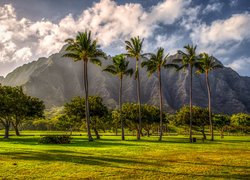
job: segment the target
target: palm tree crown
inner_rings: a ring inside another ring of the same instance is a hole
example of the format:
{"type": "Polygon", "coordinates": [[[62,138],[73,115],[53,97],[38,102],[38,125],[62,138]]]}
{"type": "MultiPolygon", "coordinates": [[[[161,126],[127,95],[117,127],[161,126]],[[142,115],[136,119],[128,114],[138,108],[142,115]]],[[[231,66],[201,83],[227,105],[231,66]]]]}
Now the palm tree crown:
{"type": "Polygon", "coordinates": [[[199,55],[198,71],[196,72],[201,73],[208,73],[213,70],[215,69],[222,68],[223,68],[223,65],[221,64],[217,61],[215,59],[213,56],[209,56],[207,53],[203,53],[199,55]]]}
{"type": "Polygon", "coordinates": [[[126,61],[125,56],[123,55],[118,55],[112,58],[113,65],[112,63],[112,65],[108,65],[103,71],[105,71],[110,73],[114,75],[119,75],[117,76],[121,79],[123,75],[128,75],[132,76],[133,72],[133,69],[132,68],[128,69],[129,61],[126,61]]]}
{"type": "Polygon", "coordinates": [[[101,61],[97,58],[106,58],[106,54],[101,50],[99,45],[97,44],[97,40],[92,40],[91,33],[91,31],[86,31],[84,32],[78,32],[78,33],[75,39],[70,38],[65,40],[68,46],[66,48],[67,53],[63,55],[63,57],[67,57],[73,59],[74,61],[78,61],[82,60],[85,61],[89,61],[100,66],[101,65],[101,61]]]}
{"type": "Polygon", "coordinates": [[[152,53],[149,54],[150,57],[148,61],[143,61],[141,64],[142,67],[146,67],[149,74],[150,75],[156,72],[158,71],[156,70],[161,70],[162,66],[164,68],[177,68],[178,66],[174,64],[168,63],[169,54],[165,55],[164,54],[164,48],[161,48],[161,47],[157,50],[156,54],[152,53]]]}
{"type": "Polygon", "coordinates": [[[197,67],[198,65],[198,58],[196,54],[196,50],[197,46],[189,45],[189,44],[185,46],[184,47],[184,48],[186,52],[184,52],[180,50],[178,50],[178,54],[182,56],[181,59],[175,59],[174,61],[182,63],[180,64],[182,65],[178,68],[179,70],[184,68],[188,68],[190,65],[190,68],[197,67]]]}

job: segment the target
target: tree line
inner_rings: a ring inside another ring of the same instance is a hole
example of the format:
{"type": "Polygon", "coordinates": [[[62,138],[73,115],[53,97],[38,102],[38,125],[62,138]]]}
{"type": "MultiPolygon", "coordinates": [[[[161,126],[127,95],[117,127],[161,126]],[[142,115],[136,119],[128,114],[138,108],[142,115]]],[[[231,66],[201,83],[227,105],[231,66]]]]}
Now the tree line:
{"type": "MultiPolygon", "coordinates": [[[[217,117],[212,114],[211,103],[211,91],[209,79],[209,73],[213,70],[219,68],[223,68],[223,65],[214,58],[206,53],[197,54],[196,50],[196,46],[190,45],[184,46],[184,51],[179,50],[176,57],[171,59],[168,53],[167,55],[164,49],[160,47],[153,53],[143,53],[143,40],[139,37],[134,37],[129,40],[125,41],[125,48],[126,52],[112,57],[110,63],[107,67],[103,67],[103,71],[111,74],[115,76],[120,80],[119,91],[119,109],[111,111],[107,108],[100,97],[94,96],[89,97],[88,86],[88,63],[92,63],[101,66],[102,64],[102,59],[107,59],[106,55],[100,48],[96,39],[92,39],[91,31],[87,31],[78,33],[75,39],[68,39],[64,41],[67,43],[66,52],[63,56],[74,60],[83,62],[83,69],[85,98],[77,97],[73,98],[71,102],[65,104],[63,115],[54,119],[56,123],[54,123],[50,120],[46,123],[47,119],[36,119],[33,125],[49,124],[56,124],[57,128],[69,127],[72,131],[77,125],[78,129],[82,124],[82,120],[85,120],[88,137],[88,141],[93,141],[91,130],[93,130],[97,138],[100,138],[98,131],[101,129],[105,131],[109,127],[121,127],[121,139],[125,141],[125,127],[132,131],[135,130],[139,141],[143,134],[142,129],[146,131],[149,136],[151,129],[156,129],[159,133],[159,140],[162,141],[163,129],[166,128],[166,124],[171,122],[176,125],[189,125],[189,138],[191,143],[193,140],[192,135],[193,128],[197,131],[197,127],[201,127],[201,131],[205,140],[205,126],[209,126],[211,140],[214,140],[213,127],[217,117]],[[174,115],[167,115],[163,108],[162,85],[163,81],[161,77],[161,72],[175,68],[176,72],[185,69],[189,71],[190,86],[189,87],[189,107],[184,107],[174,115]],[[159,88],[159,107],[141,104],[140,75],[140,68],[146,68],[149,76],[157,72],[159,88]],[[192,97],[193,99],[192,89],[193,73],[205,73],[208,97],[207,109],[199,109],[199,107],[193,107],[192,97]],[[123,104],[123,77],[133,75],[137,83],[137,103],[127,103],[123,104]],[[136,65],[134,69],[129,67],[128,57],[136,61],[136,65]]],[[[17,136],[19,134],[18,127],[22,119],[43,118],[43,113],[45,108],[43,102],[36,98],[33,98],[24,94],[22,88],[16,87],[1,86],[0,90],[2,91],[1,96],[0,122],[5,128],[5,137],[8,137],[9,128],[11,124],[16,131],[17,136]]],[[[244,117],[248,120],[248,115],[244,117]]]]}
{"type": "MultiPolygon", "coordinates": [[[[122,131],[122,140],[124,140],[124,135],[122,107],[122,82],[123,76],[134,74],[137,83],[137,87],[138,121],[137,127],[138,131],[137,135],[137,139],[140,140],[142,125],[141,100],[140,79],[140,67],[145,67],[150,75],[154,73],[158,73],[159,88],[160,116],[160,134],[159,139],[161,142],[163,133],[162,131],[163,111],[162,84],[161,73],[162,69],[170,69],[174,68],[178,71],[182,69],[186,69],[189,71],[190,79],[190,85],[189,96],[190,100],[189,107],[189,121],[190,125],[189,130],[190,143],[193,141],[192,136],[193,107],[192,96],[193,98],[192,90],[193,72],[195,69],[199,73],[205,73],[206,77],[207,90],[208,94],[208,104],[210,128],[211,140],[214,140],[213,129],[211,102],[211,91],[208,74],[211,71],[218,68],[223,68],[223,65],[216,61],[214,57],[207,54],[208,53],[197,54],[196,50],[196,46],[190,45],[184,46],[184,51],[179,50],[178,53],[180,57],[170,61],[170,59],[161,47],[157,49],[156,53],[143,53],[143,40],[138,36],[125,41],[125,46],[126,52],[112,58],[112,64],[103,69],[105,71],[117,76],[120,80],[119,99],[119,103],[120,119],[122,131]],[[130,57],[136,61],[135,70],[127,68],[129,63],[126,59],[126,57],[130,57]],[[142,63],[139,61],[143,59],[142,63]]],[[[89,61],[90,62],[101,66],[101,58],[107,58],[106,54],[101,50],[96,39],[93,39],[91,35],[91,31],[87,31],[83,32],[79,32],[75,39],[68,39],[64,41],[67,43],[66,53],[62,56],[73,59],[75,61],[83,61],[84,71],[84,81],[85,99],[86,113],[85,113],[88,136],[89,141],[93,141],[90,128],[88,93],[88,74],[87,69],[89,61]]]]}

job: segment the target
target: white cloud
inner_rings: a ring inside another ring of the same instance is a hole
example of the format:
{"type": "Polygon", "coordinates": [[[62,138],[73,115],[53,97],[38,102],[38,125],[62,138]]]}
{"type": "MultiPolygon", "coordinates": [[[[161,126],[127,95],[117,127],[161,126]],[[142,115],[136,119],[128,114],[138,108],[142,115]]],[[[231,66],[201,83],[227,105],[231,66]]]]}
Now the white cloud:
{"type": "MultiPolygon", "coordinates": [[[[236,14],[227,19],[223,20],[217,20],[213,22],[210,26],[205,24],[202,24],[193,29],[193,31],[190,35],[191,38],[194,44],[199,44],[199,45],[201,49],[209,49],[215,52],[221,50],[219,49],[224,49],[221,47],[226,47],[230,46],[231,47],[238,46],[243,40],[250,39],[250,14],[246,13],[242,14],[236,14]]],[[[223,53],[220,54],[223,55],[223,53]]]]}
{"type": "Polygon", "coordinates": [[[25,48],[22,48],[16,51],[13,56],[13,61],[26,61],[26,60],[31,58],[32,54],[31,49],[27,47],[23,47],[25,48]]]}
{"type": "Polygon", "coordinates": [[[230,67],[236,71],[241,72],[242,75],[249,75],[250,63],[250,57],[242,57],[238,59],[227,65],[226,66],[230,67]]]}
{"type": "Polygon", "coordinates": [[[98,39],[103,48],[110,49],[109,47],[115,44],[119,44],[129,37],[140,35],[141,37],[148,38],[152,37],[154,31],[158,28],[160,23],[165,24],[172,24],[182,16],[191,1],[179,0],[165,0],[152,7],[150,10],[145,10],[140,4],[134,3],[127,3],[123,5],[118,5],[115,1],[109,0],[101,0],[100,2],[92,4],[93,6],[83,11],[82,14],[75,18],[70,14],[61,19],[59,23],[54,23],[48,20],[41,19],[41,21],[33,22],[27,18],[17,19],[15,10],[11,4],[3,5],[0,9],[0,62],[13,64],[14,61],[16,66],[22,63],[34,60],[41,56],[48,56],[53,53],[58,52],[64,43],[64,40],[70,37],[74,37],[77,32],[87,29],[91,30],[98,39]]]}
{"type": "MultiPolygon", "coordinates": [[[[190,39],[186,37],[184,33],[191,32],[190,38],[194,43],[199,45],[200,49],[220,55],[227,54],[228,47],[236,49],[244,39],[250,39],[250,15],[247,13],[234,15],[228,19],[215,21],[210,25],[202,23],[199,17],[202,13],[201,10],[202,6],[191,6],[191,0],[164,0],[147,10],[137,3],[127,3],[119,6],[115,1],[109,0],[102,0],[93,4],[93,6],[83,11],[76,19],[70,14],[61,19],[58,23],[54,23],[49,20],[43,20],[35,22],[25,18],[18,19],[14,8],[10,5],[5,5],[0,8],[0,63],[8,63],[12,66],[11,70],[22,64],[36,59],[41,56],[48,56],[60,50],[64,43],[64,40],[70,37],[74,37],[78,31],[82,31],[86,29],[91,30],[94,36],[97,37],[99,42],[108,53],[115,52],[123,52],[123,46],[124,40],[132,36],[139,35],[145,39],[145,50],[151,52],[160,46],[165,48],[166,52],[175,53],[177,49],[181,48],[190,39]],[[177,32],[168,34],[157,34],[159,29],[163,27],[162,23],[165,28],[172,24],[179,25],[181,29],[177,32]]],[[[218,3],[213,3],[205,8],[207,12],[218,11],[218,3]]],[[[7,72],[0,69],[0,73],[7,72]]]]}
{"type": "Polygon", "coordinates": [[[207,14],[211,12],[216,12],[217,11],[218,12],[222,9],[223,5],[222,3],[216,2],[217,3],[209,4],[208,4],[202,12],[203,14],[207,14]]]}

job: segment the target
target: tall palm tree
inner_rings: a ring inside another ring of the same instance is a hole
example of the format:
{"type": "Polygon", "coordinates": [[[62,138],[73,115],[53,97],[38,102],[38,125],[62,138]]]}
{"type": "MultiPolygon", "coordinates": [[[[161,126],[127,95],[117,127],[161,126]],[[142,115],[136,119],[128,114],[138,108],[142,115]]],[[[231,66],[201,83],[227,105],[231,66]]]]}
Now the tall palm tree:
{"type": "Polygon", "coordinates": [[[124,76],[128,75],[132,76],[133,72],[133,70],[132,68],[128,68],[129,62],[128,60],[127,62],[124,55],[118,55],[112,58],[112,65],[108,65],[103,71],[105,71],[117,76],[120,80],[119,97],[119,104],[120,114],[120,118],[122,133],[122,140],[125,140],[124,129],[124,124],[122,116],[122,96],[123,78],[124,76]]]}
{"type": "Polygon", "coordinates": [[[192,142],[192,106],[192,94],[193,72],[193,68],[198,66],[198,58],[196,55],[196,50],[197,46],[189,45],[184,46],[185,52],[184,52],[180,50],[178,52],[179,55],[181,55],[181,59],[175,59],[174,61],[179,63],[181,64],[178,70],[184,69],[188,69],[190,74],[190,85],[189,89],[190,97],[189,95],[190,113],[190,121],[189,134],[190,142],[192,142]]]}
{"type": "Polygon", "coordinates": [[[148,55],[150,56],[149,60],[142,62],[142,67],[146,67],[148,72],[150,76],[154,73],[156,72],[158,73],[159,89],[160,108],[160,134],[159,141],[163,140],[162,139],[163,133],[163,125],[162,127],[163,121],[163,103],[162,90],[161,71],[162,68],[171,68],[175,67],[175,69],[177,65],[168,63],[168,54],[166,55],[164,54],[164,50],[163,48],[159,48],[155,54],[152,53],[148,55]]]}
{"type": "Polygon", "coordinates": [[[140,78],[139,74],[140,66],[140,59],[144,57],[145,55],[146,54],[142,54],[142,49],[143,41],[145,41],[138,36],[136,37],[130,38],[130,41],[125,41],[125,46],[127,53],[126,55],[129,57],[135,58],[136,62],[135,78],[137,81],[137,90],[138,106],[139,104],[138,109],[139,116],[138,129],[137,140],[140,140],[142,126],[141,117],[141,102],[140,85],[140,78]]]}
{"type": "Polygon", "coordinates": [[[213,142],[214,138],[213,127],[212,117],[211,100],[211,91],[209,79],[209,72],[210,72],[215,69],[222,68],[223,68],[223,65],[219,63],[215,60],[213,56],[210,56],[206,53],[201,53],[199,57],[198,71],[196,72],[201,73],[205,73],[206,81],[207,90],[208,96],[208,103],[209,115],[210,129],[211,139],[213,142]]]}
{"type": "Polygon", "coordinates": [[[75,39],[69,38],[71,39],[66,39],[65,41],[67,44],[66,50],[64,51],[68,52],[62,56],[67,57],[72,59],[75,61],[83,61],[83,73],[84,79],[85,99],[85,105],[86,123],[88,138],[89,141],[93,141],[93,140],[90,129],[89,105],[88,100],[88,95],[89,97],[88,90],[88,62],[101,66],[101,63],[100,58],[106,58],[106,57],[105,53],[101,50],[99,45],[97,44],[97,40],[93,40],[91,36],[91,31],[87,31],[83,32],[78,32],[78,33],[75,39]]]}

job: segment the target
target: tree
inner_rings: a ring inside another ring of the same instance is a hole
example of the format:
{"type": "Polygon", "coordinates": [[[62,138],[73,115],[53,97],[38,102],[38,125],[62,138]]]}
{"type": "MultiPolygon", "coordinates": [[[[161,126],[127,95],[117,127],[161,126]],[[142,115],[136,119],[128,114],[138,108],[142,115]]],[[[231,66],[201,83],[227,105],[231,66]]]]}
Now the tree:
{"type": "Polygon", "coordinates": [[[138,120],[139,118],[138,127],[139,131],[138,135],[137,140],[140,140],[141,130],[142,123],[141,120],[141,102],[140,85],[140,76],[139,72],[140,68],[140,58],[146,57],[144,56],[147,54],[142,54],[142,47],[144,39],[141,40],[139,36],[131,38],[130,37],[130,41],[125,41],[125,46],[127,53],[126,55],[129,57],[135,58],[136,62],[135,77],[135,78],[137,81],[137,89],[138,107],[138,120]]]}
{"type": "Polygon", "coordinates": [[[120,113],[122,111],[114,110],[111,112],[112,124],[113,128],[114,126],[115,132],[116,137],[118,134],[118,126],[120,119],[121,116],[120,113]]]}
{"type": "MultiPolygon", "coordinates": [[[[150,134],[150,132],[153,128],[154,127],[155,127],[157,123],[158,125],[157,127],[159,127],[159,123],[162,119],[160,119],[161,110],[155,106],[150,105],[146,104],[145,103],[142,107],[143,117],[142,115],[143,123],[143,127],[147,133],[148,138],[150,134]]],[[[163,120],[167,120],[164,112],[162,115],[163,120]]],[[[164,121],[161,122],[164,123],[164,121]]]]}
{"type": "Polygon", "coordinates": [[[122,140],[125,140],[124,129],[124,123],[122,117],[122,95],[123,77],[127,75],[128,75],[132,76],[133,72],[133,70],[132,68],[128,68],[129,63],[130,62],[125,60],[125,56],[123,55],[118,55],[112,58],[112,65],[108,65],[103,71],[105,71],[117,76],[119,76],[118,77],[120,81],[119,98],[119,109],[121,113],[120,114],[120,118],[122,133],[122,140]]]}
{"type": "MultiPolygon", "coordinates": [[[[99,133],[98,132],[99,127],[100,129],[100,125],[102,122],[107,119],[103,118],[108,114],[108,110],[104,103],[103,102],[101,97],[95,96],[90,96],[89,99],[89,114],[91,118],[91,122],[90,122],[97,138],[98,139],[100,139],[99,133]]],[[[72,99],[71,102],[65,104],[65,115],[67,115],[72,122],[72,117],[73,118],[75,119],[73,121],[78,122],[82,121],[81,120],[86,118],[86,107],[85,100],[84,98],[76,97],[72,99]]]]}
{"type": "Polygon", "coordinates": [[[12,125],[14,129],[17,136],[19,136],[20,135],[19,130],[18,128],[23,121],[26,120],[37,118],[43,118],[44,116],[44,111],[45,107],[44,103],[40,99],[28,96],[24,94],[22,88],[20,88],[16,91],[15,100],[15,107],[14,114],[12,122],[12,125]]]}
{"type": "MultiPolygon", "coordinates": [[[[206,139],[205,128],[205,126],[209,124],[208,109],[200,108],[202,107],[193,106],[193,120],[192,124],[196,129],[202,133],[203,137],[203,139],[206,139]]],[[[188,106],[184,106],[175,114],[174,123],[176,125],[182,125],[187,126],[185,125],[190,125],[189,118],[190,113],[189,112],[189,108],[188,106]]]]}
{"type": "MultiPolygon", "coordinates": [[[[160,119],[160,109],[154,106],[145,104],[146,105],[142,105],[142,121],[143,119],[142,127],[146,130],[148,135],[149,135],[150,130],[152,129],[152,125],[155,123],[159,123],[160,119]]],[[[123,114],[126,121],[126,125],[131,131],[136,130],[137,132],[137,136],[138,138],[138,133],[143,133],[137,128],[138,112],[138,106],[140,105],[133,103],[124,103],[122,107],[123,114]]],[[[165,113],[163,117],[164,119],[165,117],[165,113]]]]}
{"type": "Polygon", "coordinates": [[[41,101],[37,98],[35,98],[25,95],[21,87],[17,87],[3,86],[0,85],[0,122],[5,128],[5,138],[9,138],[9,133],[10,125],[12,124],[16,132],[16,135],[20,135],[19,130],[18,132],[18,127],[23,120],[36,117],[43,117],[43,114],[45,107],[42,101],[41,101]]]}
{"type": "Polygon", "coordinates": [[[204,53],[200,54],[198,66],[198,73],[205,73],[206,82],[208,97],[208,106],[209,114],[210,130],[211,138],[212,142],[214,140],[213,125],[212,117],[211,100],[211,91],[209,79],[209,73],[213,70],[220,68],[223,68],[223,65],[219,63],[215,60],[213,56],[209,56],[207,53],[204,53]]]}
{"type": "Polygon", "coordinates": [[[231,117],[231,125],[235,126],[236,128],[237,129],[242,131],[243,132],[249,132],[250,128],[249,129],[250,125],[250,115],[248,114],[243,113],[239,113],[237,114],[233,114],[231,117]]]}
{"type": "Polygon", "coordinates": [[[221,140],[224,136],[224,131],[226,127],[230,125],[230,117],[227,115],[220,114],[216,114],[213,116],[213,120],[215,128],[219,130],[220,132],[221,140]]]}
{"type": "Polygon", "coordinates": [[[91,36],[91,31],[87,31],[83,32],[78,32],[78,33],[75,39],[68,39],[64,41],[68,44],[67,45],[66,49],[67,53],[62,56],[65,57],[71,58],[75,61],[79,61],[82,60],[84,65],[83,67],[84,85],[85,92],[85,96],[86,102],[85,100],[86,113],[85,111],[86,119],[86,124],[88,136],[88,141],[93,141],[93,140],[90,129],[89,107],[88,96],[88,62],[95,64],[100,66],[101,64],[100,58],[106,58],[106,56],[104,52],[100,49],[99,50],[99,45],[97,44],[97,40],[93,40],[91,36]]]}
{"type": "Polygon", "coordinates": [[[162,126],[163,120],[163,104],[162,89],[161,70],[163,68],[177,68],[177,65],[168,63],[168,54],[166,55],[164,54],[164,50],[163,48],[159,48],[156,53],[156,54],[151,53],[150,56],[149,60],[142,62],[142,67],[146,67],[150,77],[154,72],[157,72],[158,73],[159,89],[160,109],[160,134],[159,141],[163,140],[162,139],[163,133],[163,124],[162,126]]]}
{"type": "Polygon", "coordinates": [[[181,55],[181,59],[175,59],[174,61],[181,64],[178,69],[179,70],[184,69],[188,69],[190,74],[190,79],[189,94],[190,92],[189,99],[189,136],[190,142],[192,142],[193,141],[192,136],[192,121],[193,117],[192,106],[193,106],[192,97],[193,96],[192,93],[193,72],[193,68],[198,66],[198,59],[196,55],[196,46],[190,45],[186,45],[185,47],[184,45],[185,52],[184,52],[180,50],[178,52],[179,55],[181,55]]]}

